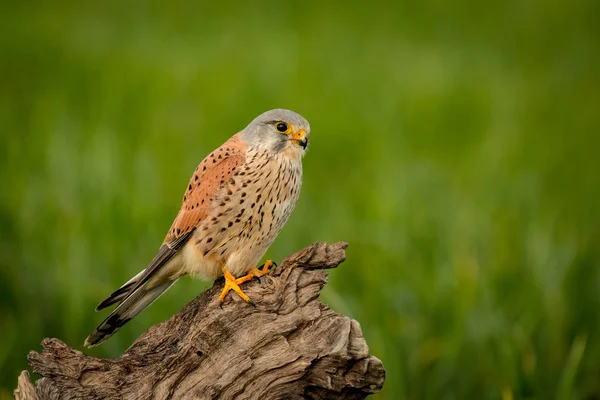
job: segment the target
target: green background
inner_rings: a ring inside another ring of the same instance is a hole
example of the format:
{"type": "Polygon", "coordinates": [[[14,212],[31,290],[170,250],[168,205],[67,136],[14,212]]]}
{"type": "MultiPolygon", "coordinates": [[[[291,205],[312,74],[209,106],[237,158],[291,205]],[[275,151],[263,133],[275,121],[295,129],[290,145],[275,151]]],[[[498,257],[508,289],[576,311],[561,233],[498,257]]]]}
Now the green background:
{"type": "MultiPolygon", "coordinates": [[[[59,2],[3,1],[0,10],[0,396],[9,399],[20,371],[27,368],[26,356],[46,336],[56,337],[77,348],[105,315],[92,311],[98,302],[148,263],[159,246],[179,206],[188,179],[200,159],[260,113],[276,106],[296,110],[312,123],[312,143],[305,160],[304,188],[294,215],[266,256],[278,260],[314,241],[349,241],[348,260],[333,272],[321,298],[336,310],[359,320],[372,353],[383,360],[388,378],[379,399],[600,399],[600,229],[598,211],[600,188],[599,1],[506,1],[497,3],[429,0],[417,2],[193,2],[59,2]]],[[[149,326],[167,318],[210,284],[184,279],[108,342],[87,354],[116,357],[149,326]]]]}

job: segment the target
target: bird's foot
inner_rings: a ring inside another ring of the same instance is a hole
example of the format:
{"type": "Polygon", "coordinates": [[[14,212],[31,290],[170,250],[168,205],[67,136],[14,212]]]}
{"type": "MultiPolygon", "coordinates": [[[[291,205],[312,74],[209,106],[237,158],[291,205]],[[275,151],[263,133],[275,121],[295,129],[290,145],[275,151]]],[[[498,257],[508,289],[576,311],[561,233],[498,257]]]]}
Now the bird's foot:
{"type": "Polygon", "coordinates": [[[249,271],[248,275],[252,275],[253,277],[257,277],[259,278],[267,274],[273,269],[277,267],[277,265],[274,261],[270,260],[266,260],[264,264],[258,268],[254,268],[250,271],[249,271]]]}
{"type": "Polygon", "coordinates": [[[256,306],[252,301],[242,290],[239,286],[240,284],[251,280],[255,277],[261,277],[272,271],[270,270],[278,265],[271,260],[267,260],[263,265],[258,268],[254,268],[248,272],[248,274],[240,278],[236,278],[228,271],[226,267],[223,267],[223,271],[225,280],[225,284],[219,298],[221,308],[227,294],[232,290],[236,292],[244,301],[253,306],[256,306]]]}
{"type": "Polygon", "coordinates": [[[226,268],[223,268],[225,283],[224,287],[219,297],[220,304],[221,308],[227,294],[231,290],[235,291],[244,301],[254,306],[254,304],[249,298],[241,289],[239,286],[240,284],[250,280],[254,277],[250,273],[245,276],[239,278],[235,278],[226,268]]]}

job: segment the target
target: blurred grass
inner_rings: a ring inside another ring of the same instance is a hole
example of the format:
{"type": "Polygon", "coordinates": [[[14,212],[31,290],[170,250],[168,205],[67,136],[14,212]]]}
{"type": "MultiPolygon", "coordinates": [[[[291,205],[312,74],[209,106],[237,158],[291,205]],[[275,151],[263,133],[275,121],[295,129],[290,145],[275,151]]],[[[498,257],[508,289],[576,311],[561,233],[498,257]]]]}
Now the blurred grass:
{"type": "MultiPolygon", "coordinates": [[[[296,110],[312,122],[312,145],[305,161],[305,184],[296,212],[268,254],[276,260],[314,241],[349,241],[348,260],[332,274],[322,297],[335,309],[359,320],[372,353],[382,359],[389,375],[380,399],[600,398],[599,274],[600,127],[598,1],[441,2],[429,0],[403,3],[303,2],[248,2],[233,4],[117,2],[3,2],[0,6],[0,382],[0,398],[9,398],[30,349],[38,349],[41,338],[54,335],[77,349],[103,316],[92,312],[96,303],[148,263],[169,227],[190,173],[205,155],[261,112],[278,106],[296,110]]],[[[89,354],[116,357],[147,327],[170,316],[209,284],[185,279],[104,345],[89,354]]]]}

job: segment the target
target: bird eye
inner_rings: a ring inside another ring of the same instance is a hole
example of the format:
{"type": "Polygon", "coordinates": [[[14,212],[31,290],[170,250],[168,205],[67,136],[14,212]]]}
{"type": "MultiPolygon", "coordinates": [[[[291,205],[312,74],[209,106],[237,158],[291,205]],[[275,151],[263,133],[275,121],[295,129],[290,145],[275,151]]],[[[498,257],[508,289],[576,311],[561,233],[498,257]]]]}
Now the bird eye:
{"type": "Polygon", "coordinates": [[[276,127],[277,131],[281,133],[286,133],[288,130],[288,125],[285,123],[281,122],[276,125],[276,127]]]}

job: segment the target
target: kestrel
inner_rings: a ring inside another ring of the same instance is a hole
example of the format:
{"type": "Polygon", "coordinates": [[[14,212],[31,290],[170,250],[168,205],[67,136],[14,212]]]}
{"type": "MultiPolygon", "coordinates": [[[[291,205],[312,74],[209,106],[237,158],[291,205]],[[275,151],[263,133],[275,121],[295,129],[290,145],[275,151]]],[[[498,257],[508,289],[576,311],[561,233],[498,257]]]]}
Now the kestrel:
{"type": "Polygon", "coordinates": [[[98,305],[96,311],[119,302],[115,309],[84,342],[89,347],[97,345],[110,337],[121,327],[154,301],[178,279],[187,274],[206,280],[212,280],[224,275],[225,285],[219,299],[221,304],[229,291],[233,290],[246,302],[253,304],[238,285],[268,272],[273,263],[269,260],[259,269],[255,267],[279,233],[291,214],[297,202],[302,181],[302,161],[309,139],[310,125],[302,116],[290,110],[276,109],[263,113],[204,159],[195,170],[186,189],[181,207],[158,252],[149,265],[98,305]]]}

